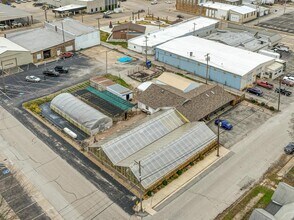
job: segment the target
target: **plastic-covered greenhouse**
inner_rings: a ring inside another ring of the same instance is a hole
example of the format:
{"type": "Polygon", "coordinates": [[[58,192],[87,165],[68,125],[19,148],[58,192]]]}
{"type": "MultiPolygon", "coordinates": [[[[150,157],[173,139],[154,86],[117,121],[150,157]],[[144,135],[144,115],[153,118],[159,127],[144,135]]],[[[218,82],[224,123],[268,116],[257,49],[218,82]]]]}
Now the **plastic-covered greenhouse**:
{"type": "Polygon", "coordinates": [[[89,135],[93,135],[99,132],[107,129],[111,127],[113,123],[112,119],[74,96],[68,93],[62,93],[57,96],[51,101],[50,108],[80,129],[89,135]]]}

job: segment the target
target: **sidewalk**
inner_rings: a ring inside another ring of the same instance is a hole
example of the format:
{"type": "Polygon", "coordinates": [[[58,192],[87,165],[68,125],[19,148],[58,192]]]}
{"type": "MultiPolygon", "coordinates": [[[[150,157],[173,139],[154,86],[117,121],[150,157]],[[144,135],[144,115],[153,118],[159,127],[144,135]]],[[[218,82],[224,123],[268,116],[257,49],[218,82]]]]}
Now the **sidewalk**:
{"type": "MultiPolygon", "coordinates": [[[[156,211],[154,209],[178,191],[185,186],[202,173],[214,164],[225,156],[230,152],[229,150],[223,147],[220,147],[220,157],[216,157],[216,151],[214,151],[207,156],[202,160],[198,162],[193,167],[188,170],[183,174],[159,191],[156,194],[149,198],[143,201],[143,210],[149,214],[152,215],[156,214],[156,211]]],[[[135,210],[138,211],[140,206],[140,202],[136,207],[135,210]]]]}

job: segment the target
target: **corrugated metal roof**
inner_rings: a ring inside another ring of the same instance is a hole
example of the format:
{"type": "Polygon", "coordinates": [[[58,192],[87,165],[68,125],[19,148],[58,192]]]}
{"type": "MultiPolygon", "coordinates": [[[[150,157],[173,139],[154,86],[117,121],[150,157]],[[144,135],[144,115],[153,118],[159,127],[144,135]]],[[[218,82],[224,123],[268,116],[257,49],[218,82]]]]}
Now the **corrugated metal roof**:
{"type": "MultiPolygon", "coordinates": [[[[167,28],[158,30],[147,34],[148,38],[148,39],[147,43],[148,47],[153,47],[173,39],[179,37],[186,35],[189,33],[192,33],[195,29],[195,31],[200,30],[219,23],[219,21],[213,19],[201,17],[197,17],[189,20],[184,21],[168,27],[167,28]]],[[[134,44],[141,46],[146,46],[145,35],[141,35],[141,36],[130,39],[128,42],[134,44]]]]}
{"type": "Polygon", "coordinates": [[[274,61],[274,58],[273,58],[249,51],[237,48],[220,43],[197,37],[193,36],[187,36],[185,37],[177,38],[161,45],[157,46],[157,50],[158,49],[172,53],[190,60],[193,60],[206,65],[206,54],[209,53],[210,57],[209,65],[216,68],[232,73],[236,75],[243,76],[249,72],[260,66],[274,61]],[[190,56],[190,52],[194,53],[190,56]]]}
{"type": "Polygon", "coordinates": [[[10,7],[12,6],[5,5],[1,3],[0,4],[0,21],[4,21],[16,19],[21,18],[30,17],[32,14],[26,12],[16,8],[10,7]]]}
{"type": "Polygon", "coordinates": [[[109,89],[114,91],[118,93],[123,95],[124,94],[129,94],[133,92],[129,89],[125,87],[120,85],[121,84],[114,84],[109,86],[106,88],[110,88],[109,89]]]}
{"type": "Polygon", "coordinates": [[[11,51],[20,52],[18,51],[24,52],[28,52],[28,50],[11,41],[6,38],[2,37],[0,37],[0,54],[1,54],[7,51],[11,51]]]}

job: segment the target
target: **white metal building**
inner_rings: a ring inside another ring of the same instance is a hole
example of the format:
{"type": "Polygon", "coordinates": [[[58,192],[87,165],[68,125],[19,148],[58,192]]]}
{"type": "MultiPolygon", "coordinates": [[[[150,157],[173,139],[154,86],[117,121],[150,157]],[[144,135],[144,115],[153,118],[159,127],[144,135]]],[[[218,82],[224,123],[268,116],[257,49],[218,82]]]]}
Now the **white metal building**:
{"type": "Polygon", "coordinates": [[[133,96],[133,91],[125,87],[120,85],[121,84],[112,84],[114,85],[107,86],[106,90],[125,100],[132,100],[133,96]]]}
{"type": "Polygon", "coordinates": [[[55,30],[60,33],[62,33],[62,27],[64,32],[64,33],[71,38],[75,38],[75,50],[79,50],[87,48],[101,44],[100,43],[100,31],[95,28],[86,25],[76,20],[69,18],[67,18],[62,20],[56,21],[50,23],[46,22],[44,26],[50,29],[55,30]]]}
{"type": "Polygon", "coordinates": [[[33,59],[31,54],[30,51],[16,44],[5,38],[1,37],[0,38],[0,69],[8,69],[12,68],[31,63],[33,62],[33,59]]]}
{"type": "Polygon", "coordinates": [[[228,20],[229,18],[229,14],[230,10],[236,7],[235,5],[227,4],[216,2],[207,2],[205,3],[201,3],[200,5],[206,9],[205,12],[205,16],[213,18],[215,18],[223,20],[228,20]]]}
{"type": "Polygon", "coordinates": [[[172,25],[164,29],[154,31],[146,35],[142,35],[138,37],[133,38],[128,41],[128,49],[132,50],[139,53],[145,53],[146,47],[146,36],[147,38],[147,53],[151,55],[155,54],[155,47],[166,42],[176,38],[193,34],[197,36],[203,37],[215,32],[219,22],[216,20],[211,19],[202,17],[198,17],[172,25]]]}
{"type": "Polygon", "coordinates": [[[117,0],[61,0],[40,0],[45,3],[53,6],[57,8],[73,4],[76,5],[86,6],[86,12],[89,13],[95,13],[100,12],[106,10],[112,10],[117,7],[117,0]]]}
{"type": "Polygon", "coordinates": [[[163,44],[156,47],[156,60],[160,61],[183,70],[193,73],[198,76],[206,78],[206,57],[209,53],[209,69],[207,79],[223,84],[236,89],[241,90],[252,84],[255,80],[257,75],[262,75],[268,65],[273,64],[275,59],[270,57],[249,51],[233,47],[220,43],[193,36],[185,36],[187,37],[178,38],[163,44]]]}
{"type": "Polygon", "coordinates": [[[236,6],[236,7],[230,10],[230,16],[229,20],[235,22],[239,23],[243,23],[248,22],[257,18],[257,13],[256,9],[246,6],[236,6]]]}

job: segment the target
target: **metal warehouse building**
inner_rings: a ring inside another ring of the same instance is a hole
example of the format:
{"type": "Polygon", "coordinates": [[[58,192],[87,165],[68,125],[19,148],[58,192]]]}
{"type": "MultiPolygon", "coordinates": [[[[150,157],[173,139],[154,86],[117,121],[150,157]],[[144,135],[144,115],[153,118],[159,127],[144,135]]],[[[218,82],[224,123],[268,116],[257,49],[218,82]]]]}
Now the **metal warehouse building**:
{"type": "Polygon", "coordinates": [[[193,73],[198,76],[206,78],[206,70],[207,64],[206,55],[210,57],[208,64],[208,79],[225,85],[235,89],[242,90],[253,83],[256,79],[256,75],[262,75],[266,71],[266,67],[275,62],[273,58],[249,51],[233,47],[216,42],[193,36],[187,36],[185,37],[175,39],[156,47],[156,60],[160,61],[183,70],[193,73]]]}
{"type": "Polygon", "coordinates": [[[144,191],[151,189],[163,180],[174,174],[177,170],[182,168],[191,161],[195,160],[198,154],[203,151],[215,146],[216,136],[206,125],[204,122],[185,123],[183,119],[173,108],[148,117],[144,122],[122,134],[118,134],[109,140],[97,144],[89,150],[94,153],[104,164],[113,169],[122,177],[130,181],[144,191]],[[139,160],[143,168],[141,170],[141,186],[140,183],[140,173],[138,164],[139,160]]]}
{"type": "Polygon", "coordinates": [[[62,93],[57,96],[51,101],[50,108],[80,129],[89,135],[93,135],[99,132],[107,129],[112,126],[112,119],[90,106],[69,93],[62,93]]]}
{"type": "Polygon", "coordinates": [[[213,19],[201,17],[197,17],[186,21],[172,25],[164,29],[158,30],[148,34],[133,38],[128,41],[128,49],[132,50],[139,53],[145,53],[146,47],[146,36],[147,38],[147,53],[151,55],[155,54],[155,47],[173,39],[180,37],[195,34],[193,35],[202,37],[207,36],[212,33],[215,32],[219,22],[213,19]]]}
{"type": "Polygon", "coordinates": [[[32,56],[29,50],[26,49],[12,42],[5,38],[1,37],[0,38],[0,69],[9,69],[17,67],[23,65],[28,64],[32,62],[32,56]]]}

